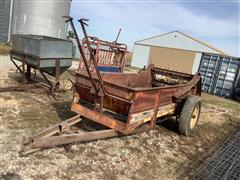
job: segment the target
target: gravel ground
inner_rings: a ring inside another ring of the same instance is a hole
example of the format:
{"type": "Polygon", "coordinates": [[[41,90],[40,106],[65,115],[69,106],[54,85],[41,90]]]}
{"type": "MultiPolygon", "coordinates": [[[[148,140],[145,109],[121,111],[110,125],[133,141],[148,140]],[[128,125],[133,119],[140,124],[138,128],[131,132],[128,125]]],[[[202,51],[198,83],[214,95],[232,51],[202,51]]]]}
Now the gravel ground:
{"type": "MultiPolygon", "coordinates": [[[[71,92],[69,91],[58,95],[56,99],[43,93],[17,92],[6,92],[0,94],[0,179],[103,179],[177,179],[187,177],[189,170],[188,166],[194,163],[216,145],[224,140],[230,132],[237,127],[240,121],[240,105],[236,102],[209,95],[203,95],[203,105],[200,119],[195,132],[189,137],[180,136],[177,132],[175,122],[171,120],[161,124],[154,130],[130,136],[77,144],[73,145],[71,152],[66,152],[63,147],[41,151],[26,157],[20,157],[18,153],[21,149],[21,145],[23,141],[35,133],[54,124],[62,121],[75,115],[70,111],[71,99],[71,92]]],[[[1,75],[0,83],[1,87],[11,85],[17,82],[13,79],[14,69],[8,61],[8,57],[0,57],[1,75]]],[[[91,126],[86,120],[83,124],[91,126]]]]}

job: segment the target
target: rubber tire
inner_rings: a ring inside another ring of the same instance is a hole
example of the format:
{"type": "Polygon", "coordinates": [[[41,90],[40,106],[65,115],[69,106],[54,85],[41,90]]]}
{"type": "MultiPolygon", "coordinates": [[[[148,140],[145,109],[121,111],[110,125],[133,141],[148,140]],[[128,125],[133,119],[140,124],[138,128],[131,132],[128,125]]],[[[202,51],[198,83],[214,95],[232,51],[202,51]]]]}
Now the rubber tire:
{"type": "Polygon", "coordinates": [[[193,130],[195,128],[191,129],[190,126],[190,124],[193,111],[195,107],[195,106],[199,104],[199,110],[198,117],[196,123],[194,127],[196,127],[196,125],[198,121],[201,110],[201,98],[198,96],[189,96],[186,100],[181,111],[179,120],[178,125],[178,129],[179,133],[185,136],[189,136],[193,130]]]}

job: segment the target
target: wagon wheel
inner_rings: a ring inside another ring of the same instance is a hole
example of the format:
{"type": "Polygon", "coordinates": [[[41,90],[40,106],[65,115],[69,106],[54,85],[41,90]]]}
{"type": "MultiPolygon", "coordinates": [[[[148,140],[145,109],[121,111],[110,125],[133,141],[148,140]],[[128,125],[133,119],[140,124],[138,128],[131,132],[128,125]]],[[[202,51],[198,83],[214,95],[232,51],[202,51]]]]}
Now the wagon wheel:
{"type": "Polygon", "coordinates": [[[194,129],[194,128],[196,125],[199,118],[200,113],[201,109],[201,101],[200,97],[196,96],[191,96],[187,98],[185,103],[184,104],[181,112],[180,115],[178,126],[179,133],[186,136],[189,136],[190,134],[194,129]]]}

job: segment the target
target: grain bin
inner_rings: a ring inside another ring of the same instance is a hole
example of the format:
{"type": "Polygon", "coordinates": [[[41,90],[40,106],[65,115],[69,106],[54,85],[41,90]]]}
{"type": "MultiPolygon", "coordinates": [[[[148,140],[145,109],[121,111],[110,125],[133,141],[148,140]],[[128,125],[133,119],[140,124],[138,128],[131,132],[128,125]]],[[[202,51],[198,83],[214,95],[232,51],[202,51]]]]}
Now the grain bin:
{"type": "Polygon", "coordinates": [[[14,0],[13,11],[12,30],[12,34],[28,34],[43,35],[60,38],[66,38],[67,32],[67,27],[62,16],[69,15],[71,3],[71,0],[52,0],[48,1],[44,0],[34,0],[30,1],[24,0],[14,0]]]}
{"type": "Polygon", "coordinates": [[[11,38],[11,34],[26,34],[43,35],[53,37],[62,38],[66,38],[67,32],[67,26],[64,21],[62,17],[63,16],[69,15],[70,11],[71,4],[71,0],[30,0],[32,1],[26,0],[0,0],[0,42],[10,42],[11,38]]]}
{"type": "Polygon", "coordinates": [[[9,31],[9,22],[10,20],[9,21],[10,14],[9,14],[11,7],[11,1],[9,0],[0,0],[0,42],[7,42],[9,31]]]}

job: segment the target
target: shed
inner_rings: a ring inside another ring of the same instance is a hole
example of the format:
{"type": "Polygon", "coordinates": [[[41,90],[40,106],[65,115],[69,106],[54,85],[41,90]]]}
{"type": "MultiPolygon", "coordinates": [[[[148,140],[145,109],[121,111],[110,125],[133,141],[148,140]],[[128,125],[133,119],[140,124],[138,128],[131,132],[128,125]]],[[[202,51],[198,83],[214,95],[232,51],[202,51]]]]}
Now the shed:
{"type": "Polygon", "coordinates": [[[201,59],[203,53],[208,53],[220,55],[227,55],[226,53],[208,44],[194,38],[181,32],[177,31],[171,32],[152,37],[135,42],[133,51],[132,66],[141,68],[150,64],[154,64],[156,66],[161,68],[173,70],[181,72],[193,74],[197,72],[201,59]]]}

